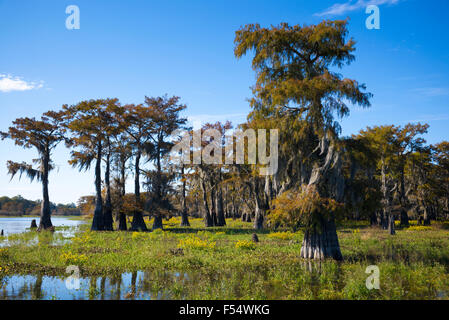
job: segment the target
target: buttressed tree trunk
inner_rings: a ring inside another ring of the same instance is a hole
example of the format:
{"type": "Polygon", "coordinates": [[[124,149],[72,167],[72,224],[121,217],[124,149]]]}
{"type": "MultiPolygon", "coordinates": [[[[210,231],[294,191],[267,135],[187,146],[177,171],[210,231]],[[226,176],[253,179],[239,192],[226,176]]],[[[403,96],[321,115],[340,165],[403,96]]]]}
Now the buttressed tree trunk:
{"type": "Polygon", "coordinates": [[[100,142],[97,147],[96,163],[95,170],[95,176],[96,198],[96,204],[94,212],[93,222],[92,223],[91,230],[96,231],[100,231],[104,229],[103,208],[103,204],[101,192],[101,168],[102,146],[100,142]]]}
{"type": "Polygon", "coordinates": [[[43,158],[42,173],[42,182],[43,200],[41,206],[40,221],[38,231],[44,230],[52,228],[51,215],[51,211],[49,198],[48,187],[49,163],[50,159],[49,155],[49,151],[46,150],[43,158]]]}
{"type": "Polygon", "coordinates": [[[106,159],[105,181],[106,189],[106,196],[104,210],[104,230],[111,231],[113,231],[113,227],[112,206],[111,196],[110,175],[110,152],[109,150],[106,159]]]}
{"type": "Polygon", "coordinates": [[[268,208],[267,203],[266,205],[265,193],[261,194],[259,186],[259,180],[256,178],[254,182],[254,187],[255,209],[254,229],[259,230],[263,229],[264,219],[265,213],[268,208]]]}
{"type": "MultiPolygon", "coordinates": [[[[322,138],[319,146],[320,152],[320,157],[324,157],[323,166],[315,166],[312,171],[308,186],[307,188],[315,187],[321,197],[332,197],[337,201],[342,201],[344,190],[344,182],[341,173],[341,162],[339,153],[335,150],[333,145],[329,145],[329,141],[326,136],[322,138]]],[[[300,254],[301,258],[312,259],[320,259],[331,258],[337,260],[342,260],[342,256],[336,231],[335,218],[332,214],[326,215],[319,213],[318,220],[319,226],[309,226],[306,230],[300,254]]]]}
{"type": "Polygon", "coordinates": [[[158,229],[163,229],[163,226],[162,215],[158,214],[154,217],[153,227],[152,228],[153,230],[158,229]]]}
{"type": "Polygon", "coordinates": [[[135,205],[136,207],[134,211],[133,216],[131,227],[131,230],[136,231],[148,231],[148,230],[144,221],[143,216],[141,199],[140,190],[140,166],[141,150],[138,150],[136,155],[135,162],[135,205]]]}

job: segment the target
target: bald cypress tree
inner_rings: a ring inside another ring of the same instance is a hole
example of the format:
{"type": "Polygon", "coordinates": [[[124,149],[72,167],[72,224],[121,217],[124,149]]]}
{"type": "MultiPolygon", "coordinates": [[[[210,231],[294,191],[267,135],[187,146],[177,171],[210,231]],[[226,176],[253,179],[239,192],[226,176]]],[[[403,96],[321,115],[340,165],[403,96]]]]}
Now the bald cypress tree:
{"type": "Polygon", "coordinates": [[[101,194],[102,188],[102,182],[101,169],[103,157],[107,156],[107,151],[110,146],[110,136],[115,128],[112,124],[114,120],[109,109],[118,103],[118,99],[97,99],[84,101],[72,106],[63,106],[66,119],[65,125],[71,131],[71,136],[67,143],[67,145],[75,149],[71,152],[72,159],[68,162],[73,166],[77,166],[80,170],[89,169],[93,161],[95,161],[95,183],[96,201],[94,215],[91,230],[112,230],[112,211],[107,211],[105,216],[103,199],[101,194]]]}
{"type": "Polygon", "coordinates": [[[37,150],[39,157],[33,161],[37,168],[32,165],[25,162],[19,162],[7,161],[8,172],[11,176],[11,180],[17,173],[21,177],[24,173],[32,181],[36,179],[42,183],[42,200],[40,216],[40,221],[38,231],[52,228],[51,216],[51,212],[48,187],[49,181],[49,173],[54,167],[51,158],[51,153],[58,144],[65,139],[65,129],[61,124],[63,120],[63,114],[60,112],[48,111],[42,115],[40,121],[33,118],[17,118],[7,132],[0,132],[2,140],[8,138],[13,140],[15,144],[24,148],[34,148],[37,150]]]}
{"type": "MultiPolygon", "coordinates": [[[[236,32],[235,41],[235,55],[238,59],[248,53],[254,53],[252,66],[257,75],[257,81],[253,89],[254,97],[251,103],[253,108],[250,119],[275,119],[273,128],[280,128],[280,167],[275,177],[276,192],[278,196],[287,189],[300,190],[305,193],[300,198],[300,205],[311,205],[310,201],[317,201],[317,194],[324,204],[331,200],[342,201],[343,196],[340,151],[338,145],[338,135],[340,128],[334,116],[342,117],[348,115],[349,111],[346,101],[366,107],[369,103],[370,94],[364,92],[365,86],[352,79],[345,79],[333,70],[354,61],[355,42],[351,39],[347,40],[347,21],[340,21],[324,21],[316,25],[304,26],[291,26],[285,23],[269,28],[263,28],[256,24],[246,25],[236,32]]],[[[308,213],[314,218],[305,220],[307,224],[301,254],[305,258],[322,259],[328,257],[338,260],[342,258],[335,227],[335,215],[322,212],[325,205],[318,205],[308,213]]]]}
{"type": "Polygon", "coordinates": [[[186,109],[186,105],[179,103],[180,98],[176,96],[171,97],[165,96],[160,97],[145,97],[145,103],[150,115],[150,121],[154,125],[149,136],[152,147],[146,150],[146,154],[156,167],[154,177],[151,181],[151,186],[154,196],[151,206],[154,211],[155,216],[154,218],[153,229],[162,228],[162,212],[168,209],[167,188],[168,178],[164,175],[162,165],[162,160],[170,151],[174,144],[170,139],[172,133],[181,128],[186,124],[187,120],[179,114],[186,109]]]}

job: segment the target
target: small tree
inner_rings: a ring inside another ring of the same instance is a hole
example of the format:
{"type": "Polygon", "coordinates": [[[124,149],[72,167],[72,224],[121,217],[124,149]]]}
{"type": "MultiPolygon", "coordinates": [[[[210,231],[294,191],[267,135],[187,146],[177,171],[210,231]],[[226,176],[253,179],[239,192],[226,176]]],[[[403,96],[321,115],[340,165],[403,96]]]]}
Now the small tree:
{"type": "Polygon", "coordinates": [[[24,148],[35,148],[39,155],[38,159],[32,161],[39,166],[33,169],[33,165],[23,162],[19,163],[11,161],[7,162],[8,173],[11,175],[11,179],[19,172],[20,178],[24,172],[31,181],[35,179],[42,183],[43,200],[41,204],[40,221],[38,230],[44,230],[52,227],[51,216],[51,211],[48,188],[49,180],[49,173],[53,168],[51,157],[52,150],[64,139],[65,130],[61,124],[63,117],[61,112],[48,111],[41,116],[41,121],[34,118],[19,118],[13,121],[13,126],[6,132],[0,132],[2,139],[8,138],[13,140],[15,144],[24,148]]]}

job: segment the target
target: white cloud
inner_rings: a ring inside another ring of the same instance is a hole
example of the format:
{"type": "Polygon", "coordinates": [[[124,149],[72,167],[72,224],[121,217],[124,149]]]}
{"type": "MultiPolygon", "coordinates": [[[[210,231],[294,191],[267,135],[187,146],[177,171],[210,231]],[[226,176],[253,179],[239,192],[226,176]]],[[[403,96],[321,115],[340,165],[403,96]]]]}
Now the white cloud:
{"type": "Polygon", "coordinates": [[[376,5],[391,4],[389,5],[397,4],[400,0],[358,0],[355,2],[352,0],[350,0],[344,3],[338,3],[333,5],[322,12],[315,14],[315,16],[336,15],[342,15],[346,13],[358,10],[362,8],[365,8],[370,5],[376,5]]]}
{"type": "Polygon", "coordinates": [[[35,89],[39,89],[43,87],[43,83],[42,81],[38,82],[28,82],[19,77],[14,77],[10,75],[0,74],[0,92],[24,91],[35,89]]]}

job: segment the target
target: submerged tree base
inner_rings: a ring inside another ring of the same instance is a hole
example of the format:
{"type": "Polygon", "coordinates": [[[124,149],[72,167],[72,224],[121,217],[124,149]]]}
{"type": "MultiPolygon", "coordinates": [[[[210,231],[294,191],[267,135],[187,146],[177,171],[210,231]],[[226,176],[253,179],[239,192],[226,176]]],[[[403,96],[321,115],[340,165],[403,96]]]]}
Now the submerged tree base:
{"type": "Polygon", "coordinates": [[[335,223],[331,221],[322,226],[322,230],[319,231],[315,229],[314,230],[306,231],[302,245],[300,254],[301,258],[321,260],[329,258],[339,261],[343,259],[341,252],[339,243],[336,231],[335,223]]]}

